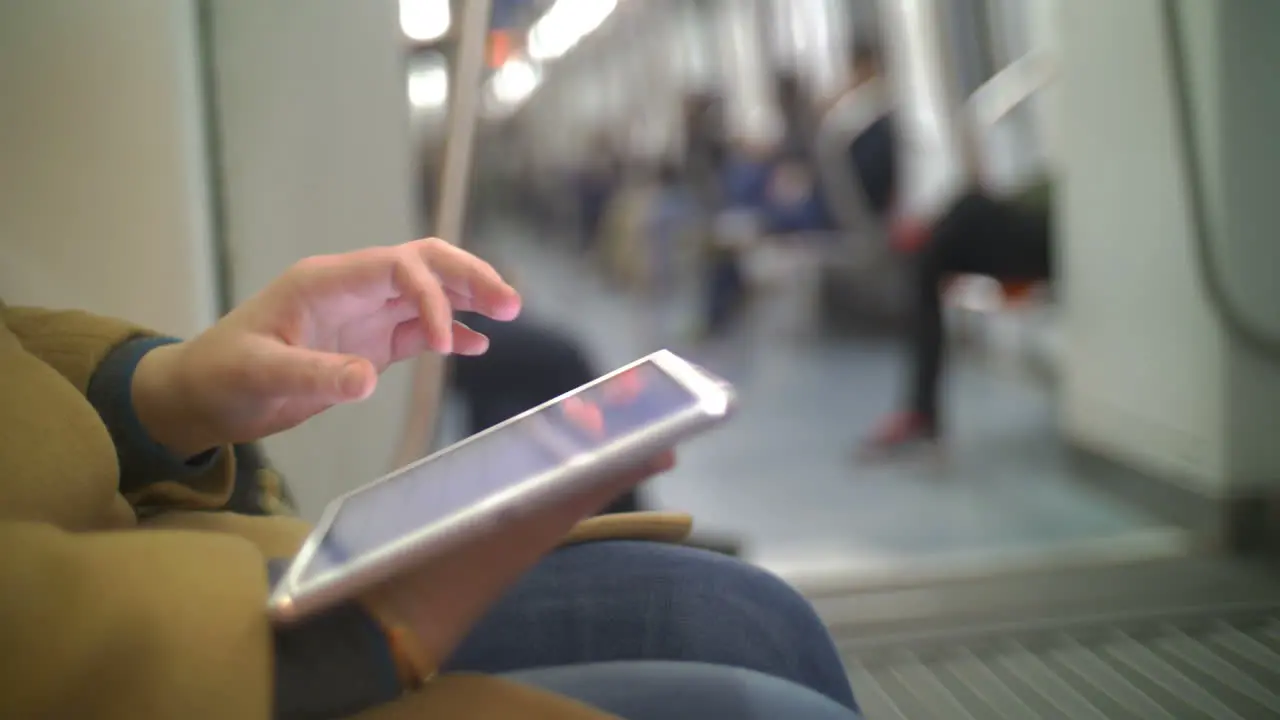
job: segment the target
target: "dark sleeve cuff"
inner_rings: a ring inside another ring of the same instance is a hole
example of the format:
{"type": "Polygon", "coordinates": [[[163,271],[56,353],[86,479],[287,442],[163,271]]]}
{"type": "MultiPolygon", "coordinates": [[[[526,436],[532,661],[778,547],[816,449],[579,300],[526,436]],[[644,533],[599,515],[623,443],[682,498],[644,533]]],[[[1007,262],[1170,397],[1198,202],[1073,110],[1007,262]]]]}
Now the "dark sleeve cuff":
{"type": "Polygon", "coordinates": [[[146,353],[158,347],[179,342],[174,338],[146,337],[127,341],[111,351],[97,368],[90,381],[87,393],[88,400],[97,410],[113,439],[120,467],[120,488],[122,492],[136,491],[152,483],[201,474],[218,461],[221,450],[212,449],[193,458],[179,457],[155,441],[148,433],[136,414],[132,399],[132,382],[137,365],[146,353]]]}
{"type": "MultiPolygon", "coordinates": [[[[379,624],[357,604],[349,603],[295,625],[275,628],[275,719],[280,720],[315,720],[347,717],[397,698],[402,690],[387,638],[379,624]]],[[[268,565],[271,584],[278,582],[287,569],[288,561],[272,560],[268,565]]]]}

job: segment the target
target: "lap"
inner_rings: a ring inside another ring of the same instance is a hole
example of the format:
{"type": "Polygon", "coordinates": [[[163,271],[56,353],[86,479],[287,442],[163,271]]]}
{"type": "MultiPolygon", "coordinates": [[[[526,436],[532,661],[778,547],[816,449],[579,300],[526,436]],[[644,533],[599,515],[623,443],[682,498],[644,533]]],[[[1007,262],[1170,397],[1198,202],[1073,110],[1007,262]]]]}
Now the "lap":
{"type": "Polygon", "coordinates": [[[520,683],[492,677],[458,675],[438,678],[419,691],[408,693],[396,700],[358,714],[352,720],[489,720],[510,718],[521,720],[617,720],[614,716],[565,696],[529,683],[520,683]]]}
{"type": "Polygon", "coordinates": [[[853,711],[813,691],[790,682],[746,669],[686,662],[635,661],[530,670],[508,674],[507,679],[560,694],[626,720],[705,720],[710,717],[731,720],[857,720],[853,711]]]}
{"type": "MultiPolygon", "coordinates": [[[[808,688],[846,707],[857,708],[835,646],[808,602],[774,575],[732,558],[683,546],[641,541],[603,541],[563,548],[550,554],[521,579],[474,628],[445,667],[448,672],[470,671],[493,674],[539,668],[625,661],[673,661],[711,664],[759,672],[808,688]]],[[[249,517],[223,513],[169,513],[145,521],[147,527],[224,532],[239,535],[257,544],[267,556],[286,557],[294,553],[309,529],[297,519],[280,517],[249,517]]]]}
{"type": "Polygon", "coordinates": [[[832,641],[808,602],[782,581],[764,571],[737,560],[688,547],[629,541],[608,541],[561,549],[549,556],[519,582],[475,628],[447,665],[448,669],[497,673],[534,668],[617,661],[652,660],[688,661],[744,668],[785,679],[813,689],[847,707],[854,707],[852,692],[832,641]]]}

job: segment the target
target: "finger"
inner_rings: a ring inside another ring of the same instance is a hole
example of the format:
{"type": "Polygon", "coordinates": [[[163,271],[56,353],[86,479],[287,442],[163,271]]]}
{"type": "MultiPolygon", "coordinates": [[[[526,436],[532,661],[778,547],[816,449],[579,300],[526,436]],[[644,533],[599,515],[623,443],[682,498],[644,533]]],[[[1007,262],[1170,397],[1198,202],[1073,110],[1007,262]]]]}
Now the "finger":
{"type": "Polygon", "coordinates": [[[585,502],[599,505],[588,513],[593,514],[623,493],[674,467],[675,457],[673,452],[668,451],[661,454],[631,471],[622,473],[595,488],[582,499],[585,502]]]}
{"type": "Polygon", "coordinates": [[[460,322],[454,320],[453,329],[454,352],[459,355],[472,356],[478,356],[483,354],[488,350],[490,342],[487,336],[474,330],[460,322]]]}
{"type": "Polygon", "coordinates": [[[629,488],[641,483],[670,470],[675,467],[675,454],[671,451],[666,451],[630,470],[622,473],[609,485],[613,487],[629,488]]]}
{"type": "Polygon", "coordinates": [[[391,363],[396,363],[412,357],[416,357],[429,349],[426,335],[421,322],[416,318],[404,321],[397,324],[392,332],[391,347],[391,363]]]}
{"type": "Polygon", "coordinates": [[[303,398],[317,402],[334,404],[365,399],[375,390],[377,382],[377,371],[369,361],[361,357],[317,351],[281,343],[269,346],[254,362],[254,373],[261,390],[273,396],[294,399],[303,398]]]}
{"type": "Polygon", "coordinates": [[[397,285],[401,293],[416,299],[418,306],[418,319],[422,326],[428,348],[442,354],[448,354],[453,351],[452,330],[452,306],[438,279],[417,254],[402,254],[397,260],[395,268],[397,285]]]}
{"type": "Polygon", "coordinates": [[[666,472],[674,468],[676,463],[676,457],[674,451],[669,450],[662,453],[649,462],[647,469],[650,474],[655,475],[666,472]]]}
{"type": "Polygon", "coordinates": [[[340,254],[312,256],[295,263],[286,276],[292,280],[291,286],[308,299],[331,303],[340,297],[342,302],[350,301],[380,303],[394,300],[404,292],[398,284],[399,278],[391,266],[404,253],[398,253],[394,248],[376,247],[340,254]]]}
{"type": "MultiPolygon", "coordinates": [[[[390,363],[395,363],[421,354],[429,349],[428,343],[421,323],[415,319],[399,323],[392,332],[390,363]]],[[[471,329],[458,321],[454,321],[453,331],[454,354],[471,356],[480,355],[487,351],[490,342],[488,337],[471,329]]]]}
{"type": "Polygon", "coordinates": [[[521,301],[517,293],[515,302],[507,301],[495,302],[491,299],[478,299],[470,294],[469,290],[465,292],[458,292],[447,287],[445,291],[449,298],[452,307],[457,311],[474,312],[496,320],[505,321],[513,320],[520,313],[521,301]]]}
{"type": "Polygon", "coordinates": [[[427,264],[439,277],[459,309],[474,311],[499,320],[512,320],[520,313],[521,299],[518,292],[506,282],[490,264],[465,251],[439,239],[426,239],[411,243],[427,264]]]}

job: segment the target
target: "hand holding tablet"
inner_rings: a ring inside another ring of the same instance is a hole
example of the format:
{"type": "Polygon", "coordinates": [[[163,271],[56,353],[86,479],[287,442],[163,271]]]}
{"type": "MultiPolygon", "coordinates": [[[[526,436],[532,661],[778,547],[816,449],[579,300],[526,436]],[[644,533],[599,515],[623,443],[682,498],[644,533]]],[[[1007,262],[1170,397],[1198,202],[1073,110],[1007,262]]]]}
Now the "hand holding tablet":
{"type": "Polygon", "coordinates": [[[668,351],[661,351],[333,501],[272,595],[267,608],[274,622],[289,623],[355,598],[363,600],[383,622],[413,628],[430,663],[442,657],[511,582],[557,544],[576,523],[600,510],[619,494],[672,465],[675,445],[727,419],[735,403],[728,384],[668,351]]]}
{"type": "Polygon", "coordinates": [[[402,665],[408,665],[409,685],[428,676],[441,666],[511,583],[536,564],[541,557],[556,547],[583,518],[596,514],[621,493],[674,466],[675,456],[669,451],[634,470],[618,473],[580,494],[536,512],[511,518],[500,531],[484,535],[452,552],[436,555],[360,597],[363,604],[393,636],[397,631],[406,636],[400,647],[395,648],[402,665]]]}

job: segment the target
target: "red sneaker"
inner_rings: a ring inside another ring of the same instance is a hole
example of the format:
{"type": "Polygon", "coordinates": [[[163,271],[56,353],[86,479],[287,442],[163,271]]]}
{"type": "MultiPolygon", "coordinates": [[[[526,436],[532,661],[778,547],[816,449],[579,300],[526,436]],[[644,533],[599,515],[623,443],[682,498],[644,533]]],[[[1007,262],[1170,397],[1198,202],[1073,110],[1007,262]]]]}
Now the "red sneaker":
{"type": "Polygon", "coordinates": [[[864,457],[871,456],[878,456],[922,443],[932,443],[937,441],[937,434],[933,423],[923,416],[909,411],[890,415],[862,445],[859,454],[864,457]]]}

